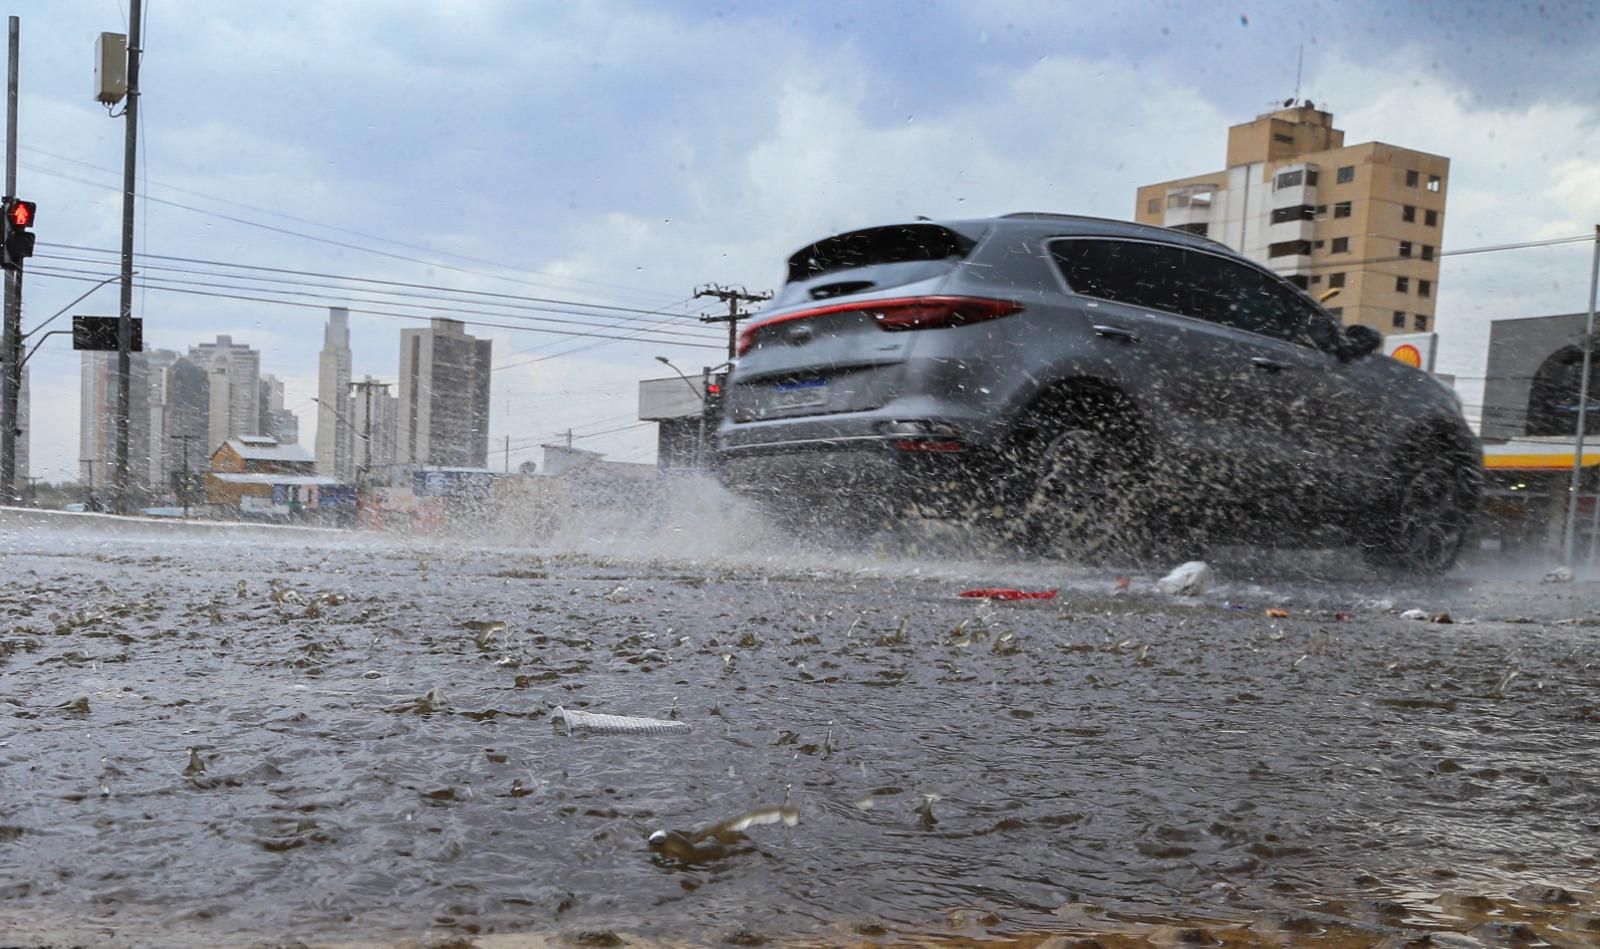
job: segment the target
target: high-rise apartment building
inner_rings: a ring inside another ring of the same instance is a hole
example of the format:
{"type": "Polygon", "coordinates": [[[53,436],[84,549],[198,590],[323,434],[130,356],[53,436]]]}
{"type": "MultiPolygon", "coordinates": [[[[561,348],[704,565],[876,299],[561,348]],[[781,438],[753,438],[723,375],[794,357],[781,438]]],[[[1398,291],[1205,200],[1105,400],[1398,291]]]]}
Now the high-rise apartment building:
{"type": "Polygon", "coordinates": [[[169,488],[175,484],[173,476],[187,469],[191,472],[204,469],[211,453],[220,443],[210,444],[210,396],[209,373],[186,357],[181,357],[161,371],[161,383],[164,441],[159,447],[165,460],[159,483],[169,488]]]}
{"type": "Polygon", "coordinates": [[[211,404],[215,414],[208,426],[211,436],[222,435],[213,441],[210,450],[217,448],[229,437],[260,434],[256,429],[260,424],[260,353],[246,345],[234,343],[230,336],[219,335],[214,343],[203,343],[191,348],[188,358],[206,371],[211,385],[211,404]],[[219,373],[223,378],[219,384],[219,373]]]}
{"type": "Polygon", "coordinates": [[[1136,220],[1204,235],[1271,267],[1315,296],[1338,289],[1325,305],[1348,324],[1363,323],[1386,333],[1433,331],[1449,165],[1449,158],[1377,142],[1345,146],[1343,131],[1334,127],[1332,115],[1305,101],[1229,129],[1225,169],[1138,188],[1136,220]]]}
{"type": "Polygon", "coordinates": [[[281,445],[298,443],[298,416],[285,408],[285,387],[281,380],[270,374],[261,376],[260,383],[258,434],[272,437],[281,445]]]}
{"type": "Polygon", "coordinates": [[[352,376],[352,361],[348,309],[341,307],[332,307],[325,328],[324,344],[319,357],[317,428],[315,450],[318,474],[347,481],[353,476],[350,385],[352,376]]]}
{"type": "MultiPolygon", "coordinates": [[[[117,353],[88,351],[83,353],[80,398],[80,480],[98,490],[110,488],[116,466],[117,353]]],[[[130,488],[143,488],[149,485],[151,461],[150,387],[148,383],[147,364],[151,352],[130,353],[128,460],[130,488]]]]}
{"type": "Polygon", "coordinates": [[[487,465],[491,358],[492,341],[467,335],[462,322],[434,317],[427,328],[401,331],[399,388],[398,463],[482,468],[487,465]]]}

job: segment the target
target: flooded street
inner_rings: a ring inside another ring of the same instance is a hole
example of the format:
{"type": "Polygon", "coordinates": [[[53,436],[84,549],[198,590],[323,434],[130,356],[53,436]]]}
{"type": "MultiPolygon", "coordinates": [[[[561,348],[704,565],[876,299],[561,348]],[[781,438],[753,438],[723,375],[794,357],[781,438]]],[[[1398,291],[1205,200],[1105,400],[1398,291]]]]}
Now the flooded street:
{"type": "Polygon", "coordinates": [[[192,944],[459,938],[494,945],[491,934],[540,933],[603,945],[622,940],[749,944],[1098,934],[1101,944],[1279,944],[1340,937],[1349,945],[1400,945],[1420,931],[1464,933],[1485,945],[1600,942],[1600,772],[1593,756],[1600,719],[1600,583],[1465,571],[1434,585],[1396,586],[1357,574],[1329,579],[1219,560],[1217,584],[1196,598],[1162,595],[1144,573],[1119,592],[1116,569],[750,552],[662,556],[379,542],[331,533],[126,532],[0,524],[0,898],[3,941],[192,944]],[[556,708],[687,724],[622,734],[551,722],[556,708]],[[1010,603],[958,598],[964,588],[1060,588],[1056,600],[1010,603]],[[693,832],[765,807],[742,831],[693,832]],[[683,846],[650,845],[663,829],[683,846]],[[1401,618],[1411,608],[1450,623],[1401,618]]]}

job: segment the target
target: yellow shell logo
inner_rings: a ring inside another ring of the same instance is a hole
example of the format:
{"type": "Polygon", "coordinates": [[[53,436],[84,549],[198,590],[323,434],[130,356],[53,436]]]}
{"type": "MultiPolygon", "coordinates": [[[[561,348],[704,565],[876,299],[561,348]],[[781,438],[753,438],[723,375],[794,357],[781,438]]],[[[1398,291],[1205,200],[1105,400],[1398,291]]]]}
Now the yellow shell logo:
{"type": "Polygon", "coordinates": [[[1422,356],[1418,348],[1410,344],[1402,344],[1391,355],[1394,359],[1419,370],[1422,366],[1422,356]]]}

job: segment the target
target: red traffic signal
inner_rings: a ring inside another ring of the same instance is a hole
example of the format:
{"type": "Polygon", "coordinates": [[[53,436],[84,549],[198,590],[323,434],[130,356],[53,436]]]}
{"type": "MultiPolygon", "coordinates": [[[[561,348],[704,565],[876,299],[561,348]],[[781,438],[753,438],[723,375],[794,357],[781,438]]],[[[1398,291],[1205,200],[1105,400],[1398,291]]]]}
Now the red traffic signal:
{"type": "Polygon", "coordinates": [[[36,203],[8,197],[5,204],[5,213],[6,221],[10,227],[17,229],[25,229],[33,226],[36,214],[36,203]]]}

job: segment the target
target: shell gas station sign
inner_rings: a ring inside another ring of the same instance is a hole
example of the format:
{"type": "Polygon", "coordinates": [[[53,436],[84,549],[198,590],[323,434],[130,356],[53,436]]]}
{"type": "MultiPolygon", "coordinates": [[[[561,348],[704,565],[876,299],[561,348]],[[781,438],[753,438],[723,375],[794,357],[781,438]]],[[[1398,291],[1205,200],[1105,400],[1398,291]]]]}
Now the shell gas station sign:
{"type": "Polygon", "coordinates": [[[1386,355],[1414,368],[1427,372],[1432,372],[1437,348],[1437,333],[1413,333],[1388,335],[1384,338],[1383,351],[1386,355]]]}

